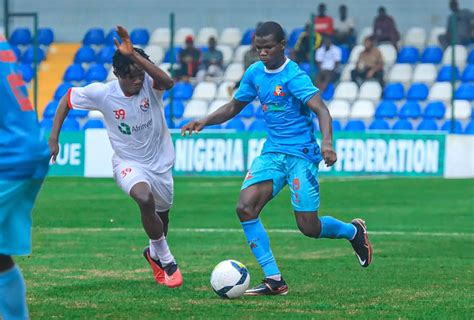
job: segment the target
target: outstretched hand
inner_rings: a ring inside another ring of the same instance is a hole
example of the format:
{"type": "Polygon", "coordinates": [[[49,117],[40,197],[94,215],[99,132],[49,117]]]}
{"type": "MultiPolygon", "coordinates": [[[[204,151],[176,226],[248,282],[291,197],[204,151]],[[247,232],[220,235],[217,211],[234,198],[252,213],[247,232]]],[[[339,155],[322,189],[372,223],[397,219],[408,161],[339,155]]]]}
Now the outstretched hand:
{"type": "Polygon", "coordinates": [[[322,154],[325,164],[329,167],[333,165],[337,160],[337,156],[332,146],[332,143],[323,143],[322,146],[321,151],[322,149],[322,154]]]}
{"type": "Polygon", "coordinates": [[[196,134],[203,129],[205,125],[203,121],[202,120],[198,120],[196,121],[192,121],[182,127],[181,131],[181,135],[184,136],[185,136],[187,131],[188,131],[191,137],[194,131],[196,134]]]}
{"type": "Polygon", "coordinates": [[[124,27],[120,26],[117,26],[116,31],[121,40],[121,44],[115,37],[114,39],[115,45],[121,54],[125,56],[131,56],[134,52],[134,51],[129,35],[127,31],[124,27]]]}

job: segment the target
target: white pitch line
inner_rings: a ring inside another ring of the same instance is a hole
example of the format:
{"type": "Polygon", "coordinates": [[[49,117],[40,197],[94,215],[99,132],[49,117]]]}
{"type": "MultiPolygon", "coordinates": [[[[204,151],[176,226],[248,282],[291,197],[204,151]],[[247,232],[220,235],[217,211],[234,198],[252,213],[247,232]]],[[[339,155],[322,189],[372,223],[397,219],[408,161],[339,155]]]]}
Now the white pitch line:
{"type": "MultiPolygon", "coordinates": [[[[52,228],[36,227],[32,230],[52,234],[81,233],[108,232],[143,232],[143,230],[139,228],[52,228]]],[[[474,237],[474,233],[444,232],[428,232],[406,231],[369,231],[368,234],[376,236],[409,236],[432,237],[474,237]]],[[[171,233],[177,232],[178,233],[243,233],[242,229],[236,228],[170,228],[171,233]]],[[[300,231],[293,229],[267,229],[268,233],[299,234],[300,231]]]]}

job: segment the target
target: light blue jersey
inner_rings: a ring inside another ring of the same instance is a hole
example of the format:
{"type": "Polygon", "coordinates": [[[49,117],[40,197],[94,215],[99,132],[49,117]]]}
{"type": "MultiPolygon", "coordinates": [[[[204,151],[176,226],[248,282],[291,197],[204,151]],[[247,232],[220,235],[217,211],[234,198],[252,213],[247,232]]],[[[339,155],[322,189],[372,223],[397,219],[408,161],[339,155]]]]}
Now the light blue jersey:
{"type": "Polygon", "coordinates": [[[0,105],[0,180],[13,180],[34,178],[44,178],[48,170],[38,171],[38,165],[47,162],[49,158],[49,149],[46,142],[40,135],[40,131],[34,110],[27,96],[27,90],[21,76],[18,72],[17,68],[15,55],[4,38],[0,34],[0,90],[1,94],[0,105]]]}
{"type": "Polygon", "coordinates": [[[281,67],[275,70],[268,70],[260,60],[249,67],[245,73],[234,98],[239,101],[251,103],[257,96],[262,106],[264,118],[267,124],[268,136],[263,148],[262,154],[274,152],[292,155],[318,163],[322,159],[319,147],[314,136],[313,115],[312,111],[308,108],[307,102],[320,90],[314,86],[309,77],[295,62],[288,59],[281,67]]]}

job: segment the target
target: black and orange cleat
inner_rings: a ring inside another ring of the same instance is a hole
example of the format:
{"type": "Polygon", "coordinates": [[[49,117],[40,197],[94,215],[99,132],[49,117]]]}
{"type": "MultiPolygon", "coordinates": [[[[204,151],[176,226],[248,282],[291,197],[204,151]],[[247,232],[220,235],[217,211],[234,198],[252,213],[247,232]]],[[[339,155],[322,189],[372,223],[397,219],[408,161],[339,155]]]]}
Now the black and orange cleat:
{"type": "Polygon", "coordinates": [[[151,257],[150,252],[150,248],[146,247],[143,252],[144,257],[150,265],[153,271],[153,275],[156,282],[159,284],[165,285],[165,272],[159,260],[156,260],[151,257]]]}
{"type": "Polygon", "coordinates": [[[372,262],[372,258],[373,252],[371,244],[369,240],[365,223],[362,219],[353,219],[352,224],[357,228],[357,232],[353,240],[350,241],[360,264],[363,267],[367,267],[372,262]]]}
{"type": "Polygon", "coordinates": [[[265,278],[262,283],[252,288],[245,291],[244,295],[247,296],[273,295],[286,295],[288,292],[288,286],[283,278],[279,281],[268,278],[265,278]]]}

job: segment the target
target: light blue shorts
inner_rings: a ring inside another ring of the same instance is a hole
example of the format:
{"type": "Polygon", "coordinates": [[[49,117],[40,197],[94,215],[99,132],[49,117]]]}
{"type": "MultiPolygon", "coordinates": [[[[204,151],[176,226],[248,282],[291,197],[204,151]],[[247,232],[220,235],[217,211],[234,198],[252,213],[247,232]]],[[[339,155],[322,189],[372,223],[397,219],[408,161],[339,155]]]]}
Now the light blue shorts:
{"type": "Polygon", "coordinates": [[[266,153],[261,155],[254,160],[241,188],[242,190],[254,184],[264,181],[273,180],[273,197],[277,195],[287,183],[291,193],[291,202],[295,211],[318,211],[320,204],[319,184],[317,179],[318,171],[318,164],[299,157],[280,153],[266,153]]]}
{"type": "Polygon", "coordinates": [[[27,255],[31,253],[31,230],[32,220],[31,213],[34,203],[43,181],[43,177],[38,179],[20,180],[0,180],[0,254],[7,255],[27,255]]]}

